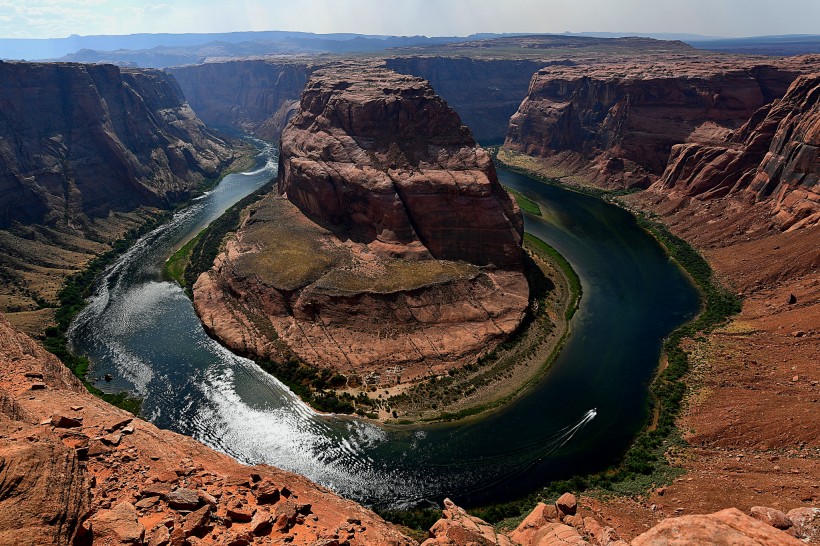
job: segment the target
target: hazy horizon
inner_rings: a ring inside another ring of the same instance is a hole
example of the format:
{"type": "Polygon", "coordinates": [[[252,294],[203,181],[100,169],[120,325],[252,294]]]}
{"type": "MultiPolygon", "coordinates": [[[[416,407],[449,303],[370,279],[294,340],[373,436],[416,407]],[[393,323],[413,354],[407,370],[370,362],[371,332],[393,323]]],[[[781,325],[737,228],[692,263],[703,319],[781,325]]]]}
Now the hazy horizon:
{"type": "Polygon", "coordinates": [[[686,34],[716,37],[738,37],[819,33],[820,3],[813,0],[785,0],[773,11],[770,3],[759,0],[691,0],[687,2],[653,0],[509,0],[502,5],[498,2],[466,0],[302,0],[299,5],[281,0],[245,0],[229,4],[212,0],[180,0],[172,2],[147,2],[143,0],[28,0],[24,6],[8,0],[0,0],[0,38],[64,38],[74,35],[123,35],[145,33],[220,33],[275,30],[320,33],[345,33],[405,36],[465,36],[477,33],[588,33],[686,34]]]}

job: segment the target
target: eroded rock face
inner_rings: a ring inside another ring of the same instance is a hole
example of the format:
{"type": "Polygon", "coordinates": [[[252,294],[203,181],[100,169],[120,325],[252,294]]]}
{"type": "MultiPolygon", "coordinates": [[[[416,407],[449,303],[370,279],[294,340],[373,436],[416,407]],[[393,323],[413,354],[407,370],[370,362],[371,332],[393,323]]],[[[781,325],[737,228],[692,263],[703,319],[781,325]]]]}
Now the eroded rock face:
{"type": "Polygon", "coordinates": [[[428,80],[437,93],[455,110],[479,142],[501,142],[505,137],[509,120],[516,111],[527,91],[533,73],[547,65],[554,64],[572,65],[570,60],[554,61],[503,59],[476,59],[465,57],[412,56],[385,59],[385,67],[397,72],[417,76],[428,80]]]}
{"type": "Polygon", "coordinates": [[[0,314],[0,402],[0,457],[0,544],[40,545],[111,544],[209,544],[220,545],[285,543],[310,545],[346,542],[352,546],[409,546],[415,543],[372,512],[339,497],[303,477],[265,465],[248,467],[191,439],[153,426],[92,396],[57,359],[29,337],[14,329],[0,314]],[[71,415],[83,424],[67,430],[51,425],[51,415],[71,415]],[[111,429],[121,432],[121,441],[114,447],[98,440],[111,429]],[[30,391],[32,382],[41,381],[46,388],[30,391]]]}
{"type": "Polygon", "coordinates": [[[384,70],[360,69],[320,72],[306,87],[299,112],[282,136],[278,189],[310,218],[349,231],[364,242],[376,242],[404,247],[420,242],[435,259],[462,260],[479,265],[520,266],[523,223],[513,201],[498,182],[489,154],[475,143],[468,128],[424,80],[384,70]]]}
{"type": "Polygon", "coordinates": [[[409,378],[466,363],[512,333],[520,323],[528,302],[528,286],[522,271],[522,218],[516,205],[499,183],[489,155],[476,144],[457,116],[422,80],[380,69],[357,67],[316,73],[304,92],[300,110],[282,136],[278,187],[283,196],[269,196],[251,209],[242,227],[208,273],[201,276],[194,288],[194,304],[206,327],[234,350],[276,359],[284,357],[282,343],[305,362],[347,373],[383,371],[386,366],[403,366],[400,375],[409,378]]]}
{"type": "Polygon", "coordinates": [[[774,214],[774,219],[779,228],[786,229],[816,225],[820,220],[820,82],[820,74],[798,77],[783,97],[762,108],[723,145],[684,144],[673,147],[669,163],[657,187],[657,191],[671,191],[705,200],[733,195],[752,202],[767,202],[774,214]]]}
{"type": "Polygon", "coordinates": [[[205,122],[214,127],[229,127],[253,133],[261,139],[278,140],[289,119],[295,112],[307,79],[314,69],[314,64],[285,60],[247,60],[216,62],[165,69],[176,78],[187,99],[197,114],[205,122]]]}
{"type": "Polygon", "coordinates": [[[781,97],[799,74],[818,66],[819,58],[809,57],[770,65],[734,59],[651,63],[604,64],[590,67],[546,67],[533,76],[528,95],[510,122],[505,148],[541,158],[553,167],[557,176],[580,174],[588,182],[607,187],[647,187],[664,173],[673,146],[684,143],[722,143],[751,118],[758,109],[781,97]]]}
{"type": "Polygon", "coordinates": [[[155,70],[123,69],[109,65],[86,65],[62,63],[0,63],[0,100],[3,104],[0,127],[0,228],[12,222],[82,224],[82,216],[106,216],[111,210],[126,211],[141,205],[162,206],[185,197],[188,191],[208,177],[215,177],[233,156],[228,144],[207,130],[188,105],[173,77],[155,70]]]}

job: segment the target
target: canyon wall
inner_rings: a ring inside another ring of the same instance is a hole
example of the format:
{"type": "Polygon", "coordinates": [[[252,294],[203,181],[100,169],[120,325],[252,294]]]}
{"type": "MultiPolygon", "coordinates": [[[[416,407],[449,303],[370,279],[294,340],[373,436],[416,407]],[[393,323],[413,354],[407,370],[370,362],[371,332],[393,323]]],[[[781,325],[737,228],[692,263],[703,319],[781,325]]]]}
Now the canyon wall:
{"type": "Polygon", "coordinates": [[[645,61],[621,64],[610,63],[581,67],[548,67],[538,71],[533,77],[527,97],[511,119],[505,145],[506,149],[537,157],[557,176],[576,176],[595,185],[612,188],[647,187],[660,178],[665,169],[673,146],[684,143],[724,143],[762,107],[783,96],[791,83],[799,74],[820,66],[820,58],[809,57],[773,63],[736,59],[645,61]]]}
{"type": "Polygon", "coordinates": [[[511,334],[521,321],[528,303],[528,285],[523,273],[522,218],[516,204],[500,186],[490,157],[474,140],[455,112],[422,79],[357,64],[316,72],[305,89],[297,115],[291,121],[282,136],[278,186],[283,196],[270,196],[251,209],[244,223],[211,270],[200,277],[194,288],[194,304],[206,327],[233,349],[272,358],[283,359],[282,344],[305,362],[349,374],[383,371],[389,366],[402,366],[402,377],[416,377],[469,362],[511,334]]]}
{"type": "Polygon", "coordinates": [[[250,133],[263,139],[277,141],[289,118],[295,112],[302,92],[315,63],[286,60],[235,60],[169,68],[165,70],[175,77],[193,109],[204,122],[215,127],[224,127],[250,133]]]}
{"type": "Polygon", "coordinates": [[[459,115],[464,124],[470,128],[477,141],[495,143],[503,141],[510,118],[526,96],[533,73],[547,65],[558,64],[572,65],[572,61],[551,61],[504,59],[478,59],[463,57],[408,56],[385,59],[386,67],[399,73],[417,76],[428,80],[433,88],[459,115]]]}
{"type": "Polygon", "coordinates": [[[756,203],[768,202],[773,209],[774,221],[780,229],[795,229],[820,223],[820,83],[820,74],[798,77],[784,96],[763,107],[723,145],[683,144],[673,147],[669,163],[661,179],[652,189],[658,192],[676,193],[704,200],[732,195],[746,198],[756,203]]]}
{"type": "Polygon", "coordinates": [[[109,65],[14,63],[0,63],[0,227],[7,227],[13,222],[48,224],[61,223],[81,225],[84,217],[106,217],[110,211],[129,211],[141,205],[162,206],[181,199],[206,178],[214,178],[235,155],[229,144],[209,131],[188,106],[179,87],[173,79],[160,71],[123,69],[109,65]]]}

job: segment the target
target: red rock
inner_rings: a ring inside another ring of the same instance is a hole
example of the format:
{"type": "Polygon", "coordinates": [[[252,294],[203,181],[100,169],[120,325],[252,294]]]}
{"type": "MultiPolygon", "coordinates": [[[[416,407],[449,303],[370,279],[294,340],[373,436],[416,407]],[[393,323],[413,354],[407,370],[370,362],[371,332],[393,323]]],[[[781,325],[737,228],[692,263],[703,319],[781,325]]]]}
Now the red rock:
{"type": "Polygon", "coordinates": [[[555,503],[558,510],[560,514],[567,515],[575,515],[577,510],[577,501],[576,497],[572,494],[567,492],[560,496],[555,503]]]}
{"type": "Polygon", "coordinates": [[[272,525],[273,523],[271,515],[269,513],[258,511],[253,517],[250,524],[250,529],[253,534],[258,536],[268,534],[272,529],[272,525]]]}
{"type": "Polygon", "coordinates": [[[123,502],[111,509],[99,511],[90,518],[91,528],[95,541],[104,544],[141,544],[145,534],[145,528],[138,521],[138,515],[135,507],[129,503],[123,502]]]}
{"type": "Polygon", "coordinates": [[[280,497],[280,493],[278,488],[273,483],[268,480],[262,480],[258,485],[254,492],[255,495],[259,504],[267,504],[276,503],[280,497]]]}
{"type": "MultiPolygon", "coordinates": [[[[816,62],[793,62],[762,64],[758,61],[734,59],[727,63],[724,58],[720,62],[657,59],[613,64],[603,63],[592,66],[548,66],[533,75],[528,95],[510,121],[504,148],[541,158],[557,175],[579,174],[589,182],[606,187],[647,187],[663,174],[674,146],[692,142],[707,144],[724,142],[760,108],[783,95],[796,75],[820,68],[816,62]]],[[[714,173],[724,179],[720,167],[732,172],[731,158],[727,157],[714,173]]]]}
{"type": "Polygon", "coordinates": [[[170,544],[171,536],[170,532],[167,527],[163,525],[160,525],[152,531],[149,538],[148,542],[148,546],[167,546],[170,544]]]}
{"type": "Polygon", "coordinates": [[[762,108],[723,145],[681,144],[672,149],[668,164],[656,191],[672,191],[705,200],[731,195],[767,203],[776,223],[783,229],[820,224],[820,156],[817,151],[820,140],[820,103],[815,99],[820,90],[820,74],[797,78],[783,97],[762,108]]]}
{"type": "Polygon", "coordinates": [[[534,536],[531,543],[534,546],[590,546],[589,542],[585,541],[578,531],[572,527],[559,523],[548,523],[537,532],[534,536]]]}
{"type": "Polygon", "coordinates": [[[666,519],[647,532],[632,540],[632,546],[680,546],[696,544],[707,544],[715,546],[735,546],[739,545],[762,546],[799,546],[801,542],[781,531],[774,528],[769,525],[745,515],[734,507],[713,514],[686,516],[666,519]]]}
{"type": "Polygon", "coordinates": [[[296,61],[278,59],[274,61],[262,60],[247,60],[224,62],[212,62],[196,65],[169,68],[168,72],[174,75],[190,104],[204,122],[213,127],[232,127],[270,141],[278,141],[285,126],[297,107],[307,79],[314,69],[312,64],[296,61]]]}
{"type": "Polygon", "coordinates": [[[529,544],[537,531],[548,523],[558,521],[558,513],[555,505],[547,505],[543,503],[538,503],[534,510],[528,515],[510,535],[511,539],[520,544],[529,544]]]}
{"type": "Polygon", "coordinates": [[[60,428],[73,428],[82,426],[82,420],[71,417],[60,415],[54,415],[51,419],[51,423],[53,427],[60,428]]]}
{"type": "Polygon", "coordinates": [[[186,537],[199,534],[205,531],[207,526],[210,521],[211,511],[211,506],[206,505],[186,515],[183,520],[182,527],[186,537]]]}
{"type": "Polygon", "coordinates": [[[106,432],[112,433],[117,430],[121,429],[132,422],[134,418],[125,418],[114,423],[105,428],[106,432]]]}
{"type": "Polygon", "coordinates": [[[787,514],[793,526],[792,530],[797,538],[810,543],[814,543],[820,541],[820,508],[803,507],[790,510],[787,514]]]}
{"type": "Polygon", "coordinates": [[[751,508],[750,512],[750,516],[781,530],[785,530],[792,526],[791,520],[781,511],[773,508],[767,507],[756,506],[751,508]]]}
{"type": "MultiPolygon", "coordinates": [[[[89,482],[85,470],[72,450],[59,443],[44,439],[36,443],[27,443],[14,442],[6,444],[0,439],[0,544],[27,546],[38,546],[44,544],[70,544],[79,529],[81,520],[90,509],[89,482]]],[[[0,424],[4,415],[0,410],[0,424]]],[[[0,333],[0,345],[3,337],[0,333]]]]}
{"type": "Polygon", "coordinates": [[[180,487],[172,491],[165,495],[165,499],[172,508],[180,510],[195,510],[200,504],[200,498],[197,492],[190,489],[180,487]]]}
{"type": "Polygon", "coordinates": [[[430,538],[421,544],[425,546],[458,546],[470,544],[478,544],[484,546],[513,546],[513,542],[505,535],[496,533],[492,526],[480,519],[469,515],[463,510],[446,498],[444,505],[443,519],[438,520],[430,530],[430,538]]]}
{"type": "Polygon", "coordinates": [[[255,512],[255,509],[237,500],[231,503],[227,509],[227,514],[229,518],[235,522],[250,522],[252,519],[255,512]]]}

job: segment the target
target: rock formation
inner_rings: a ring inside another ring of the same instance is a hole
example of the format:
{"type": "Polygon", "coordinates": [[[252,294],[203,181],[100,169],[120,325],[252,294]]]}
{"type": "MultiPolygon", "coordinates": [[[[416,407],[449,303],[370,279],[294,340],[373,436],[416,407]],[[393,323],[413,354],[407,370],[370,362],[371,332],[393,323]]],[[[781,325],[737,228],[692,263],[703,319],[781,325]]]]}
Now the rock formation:
{"type": "Polygon", "coordinates": [[[198,116],[209,125],[215,127],[226,127],[250,133],[263,139],[278,141],[291,115],[295,113],[301,95],[308,78],[315,68],[315,63],[294,61],[289,59],[244,60],[212,62],[196,65],[174,67],[165,69],[176,78],[187,99],[198,116]]]}
{"type": "Polygon", "coordinates": [[[606,63],[594,66],[562,67],[555,66],[542,69],[533,76],[528,95],[511,120],[504,148],[541,158],[555,176],[577,175],[588,183],[611,188],[635,187],[646,188],[664,173],[673,145],[687,143],[722,143],[760,108],[783,96],[795,77],[820,66],[820,57],[808,57],[770,64],[734,59],[718,60],[606,63]]]}
{"type": "MultiPolygon", "coordinates": [[[[447,498],[444,503],[443,517],[430,530],[430,537],[421,546],[463,546],[467,545],[496,546],[518,545],[523,546],[630,546],[670,546],[701,545],[728,546],[737,545],[760,546],[786,546],[802,544],[801,540],[813,540],[813,536],[803,530],[794,533],[792,520],[783,515],[787,522],[780,527],[759,520],[752,508],[752,516],[746,515],[734,507],[709,515],[693,515],[666,519],[628,543],[620,538],[616,530],[600,522],[596,516],[577,514],[574,495],[566,494],[561,498],[572,498],[572,514],[562,511],[561,500],[551,505],[541,503],[509,534],[499,533],[481,519],[471,516],[447,498]]],[[[795,511],[794,521],[802,521],[795,511]]]]}
{"type": "Polygon", "coordinates": [[[0,476],[0,543],[21,545],[118,544],[292,544],[409,545],[415,543],[369,511],[299,476],[266,465],[247,467],[186,437],[160,429],[90,395],[57,359],[31,339],[16,330],[0,315],[0,476]]]}
{"type": "Polygon", "coordinates": [[[278,359],[281,342],[305,362],[350,374],[383,370],[390,365],[404,366],[401,376],[412,377],[466,363],[514,331],[522,319],[528,300],[528,285],[522,271],[522,218],[515,204],[499,184],[489,155],[476,144],[455,113],[420,79],[380,69],[358,67],[315,72],[302,97],[300,109],[282,136],[278,189],[285,197],[269,196],[251,210],[241,229],[209,272],[201,276],[194,289],[194,304],[206,327],[233,349],[278,359]]]}
{"type": "Polygon", "coordinates": [[[683,144],[673,147],[669,163],[655,190],[659,192],[673,192],[706,200],[732,195],[758,203],[763,202],[773,211],[775,224],[781,229],[794,229],[820,223],[820,100],[820,74],[799,77],[790,87],[785,96],[763,107],[723,145],[683,144]]]}
{"type": "Polygon", "coordinates": [[[558,64],[573,65],[571,60],[552,61],[509,59],[479,59],[467,57],[410,56],[385,59],[385,67],[399,73],[417,76],[428,80],[433,88],[459,115],[464,124],[470,128],[476,140],[480,142],[500,143],[505,137],[509,120],[525,97],[533,73],[547,65],[558,64]]]}
{"type": "Polygon", "coordinates": [[[0,227],[7,227],[13,222],[82,225],[84,217],[106,217],[110,211],[127,211],[142,205],[163,206],[183,198],[204,179],[215,177],[234,155],[228,144],[207,130],[190,108],[173,78],[156,70],[121,69],[111,65],[85,65],[61,63],[5,63],[0,63],[0,203],[0,227]]]}

